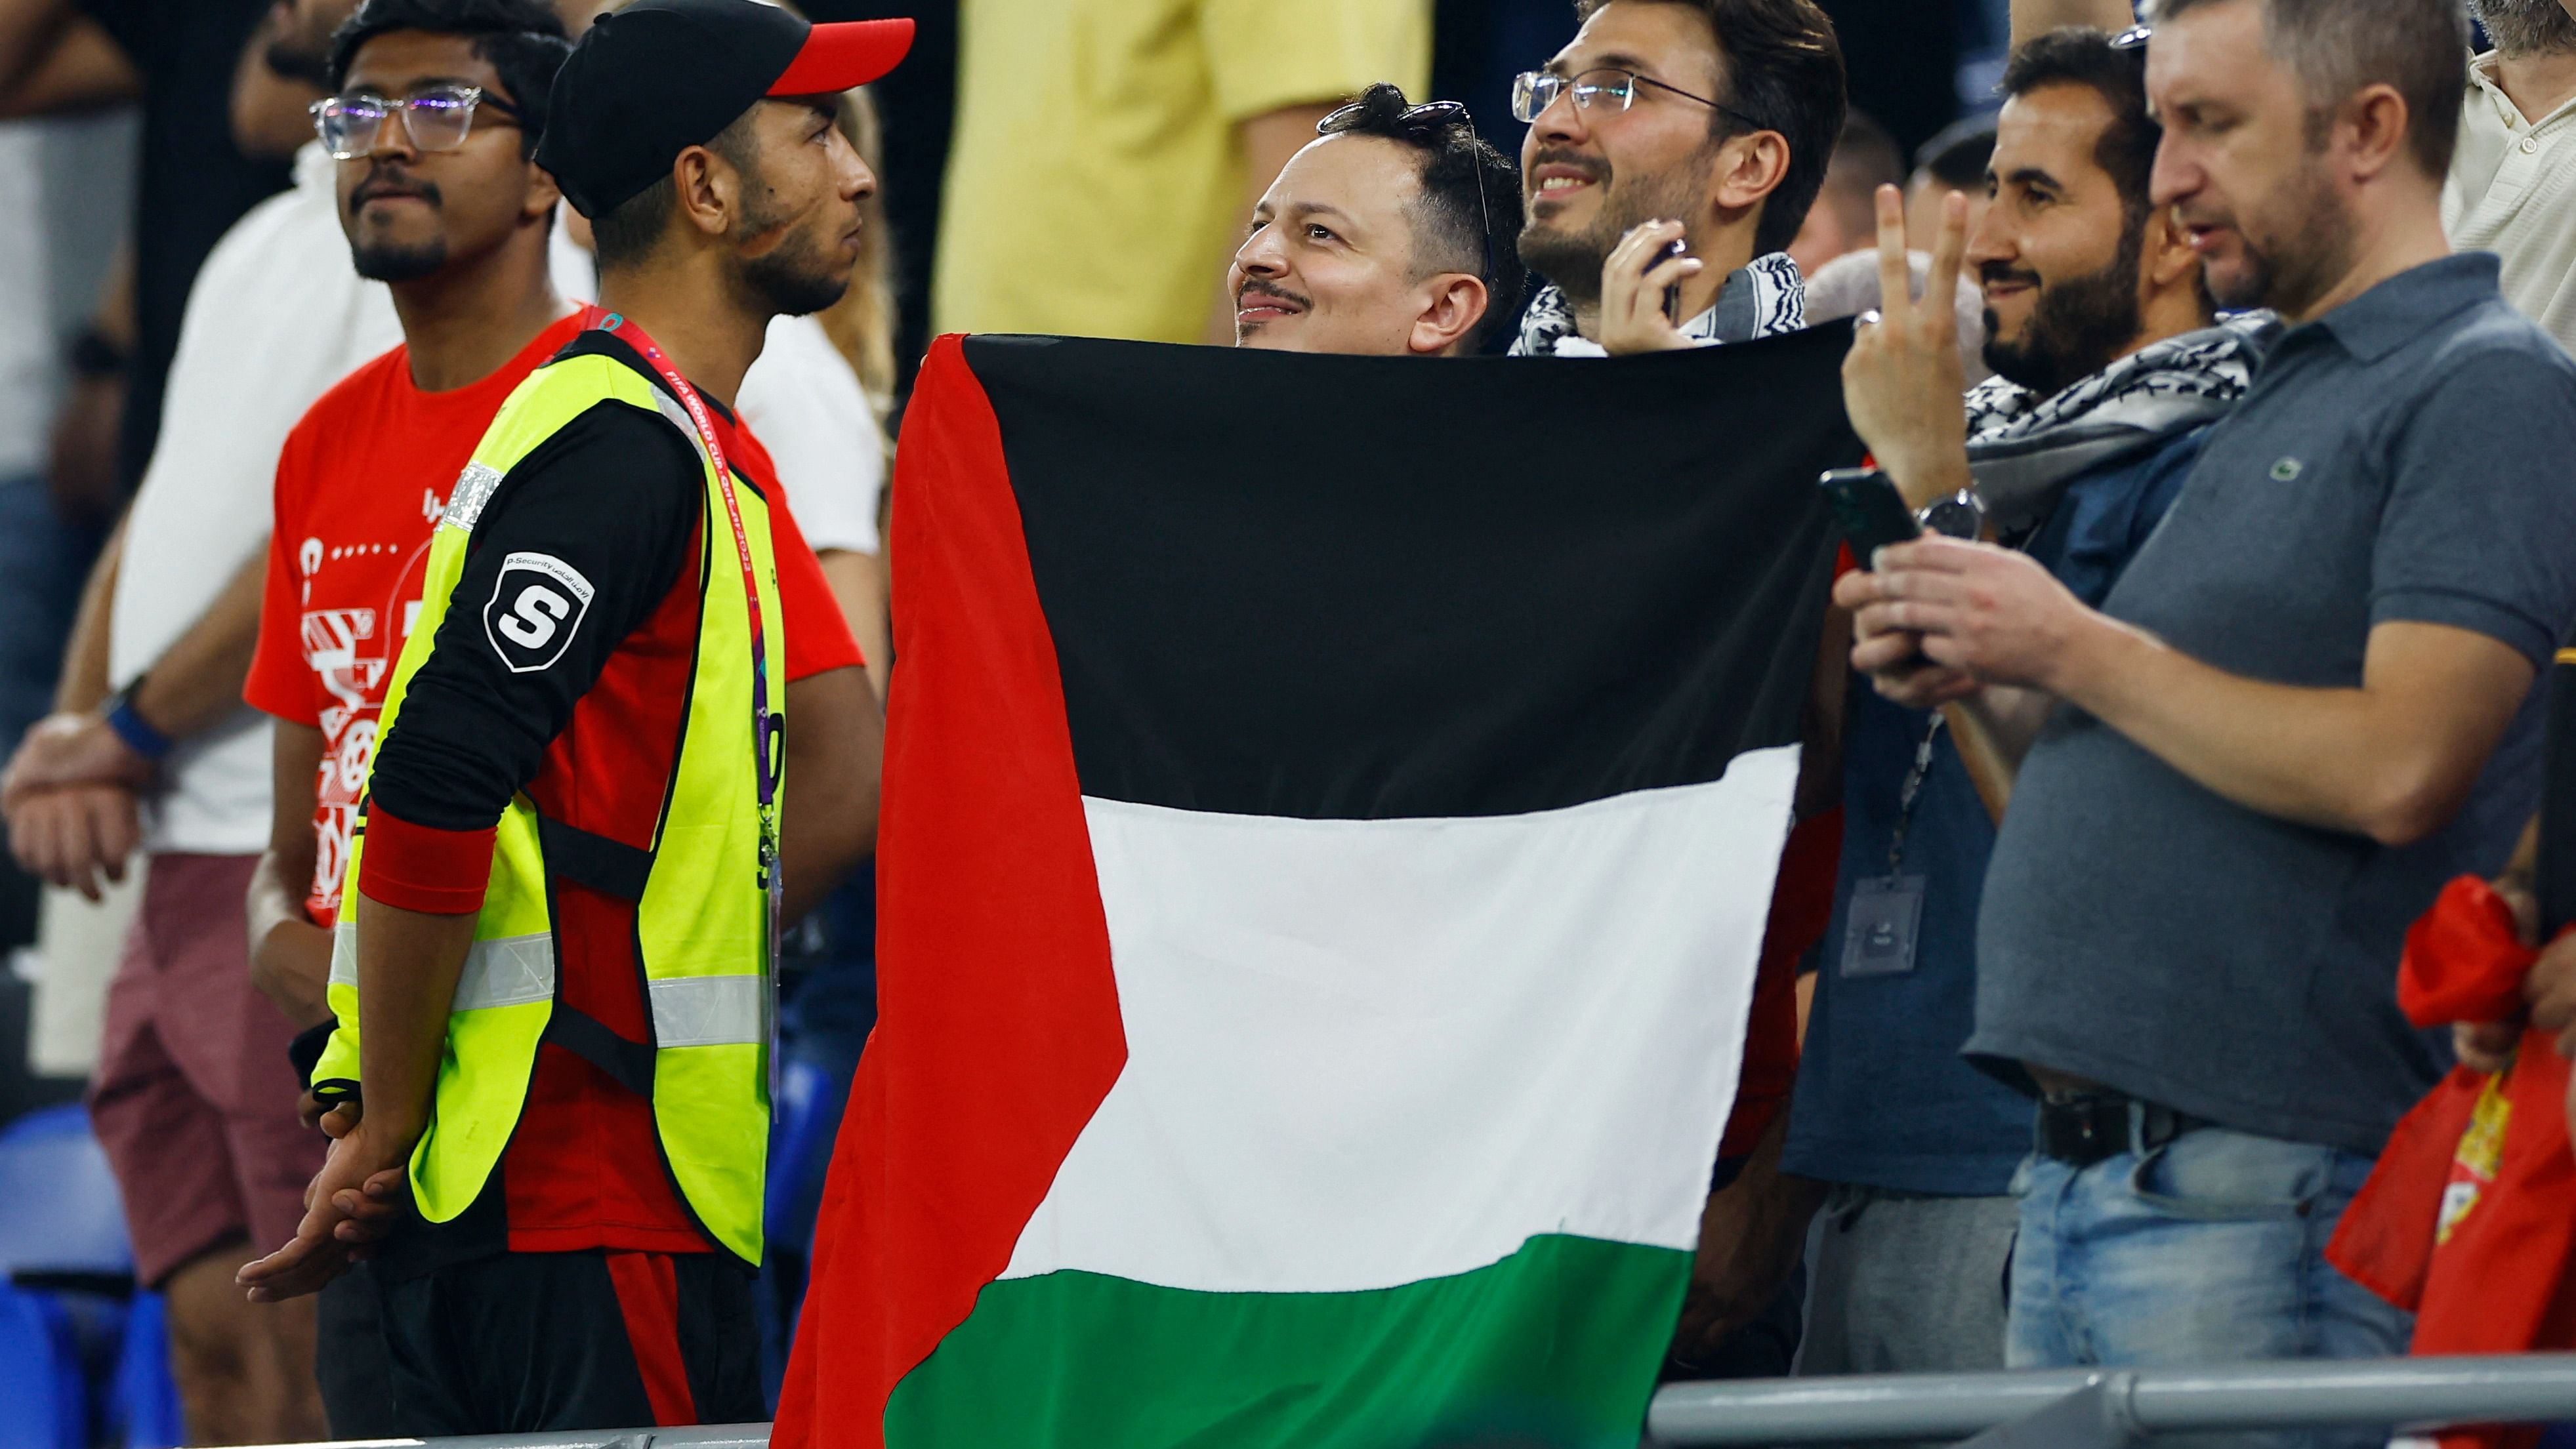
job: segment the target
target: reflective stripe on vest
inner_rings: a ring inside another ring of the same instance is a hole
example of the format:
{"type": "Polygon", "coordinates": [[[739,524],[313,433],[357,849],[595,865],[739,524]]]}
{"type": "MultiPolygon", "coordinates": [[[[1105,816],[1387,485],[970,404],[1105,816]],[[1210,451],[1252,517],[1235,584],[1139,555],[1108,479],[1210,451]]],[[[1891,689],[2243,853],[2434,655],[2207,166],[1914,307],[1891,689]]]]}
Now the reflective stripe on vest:
{"type": "MultiPolygon", "coordinates": [[[[664,1048],[758,1043],[763,1040],[764,979],[756,974],[659,980],[648,983],[648,1001],[657,1045],[664,1048]]],[[[477,941],[469,950],[451,1006],[454,1013],[551,1001],[556,991],[557,970],[552,940],[548,934],[477,941]]],[[[335,927],[329,981],[334,986],[356,988],[356,927],[344,921],[335,927]]]]}
{"type": "MultiPolygon", "coordinates": [[[[710,572],[704,546],[697,561],[701,620],[678,760],[652,849],[629,851],[647,860],[634,922],[652,1043],[606,1042],[611,1052],[650,1069],[611,1071],[615,1079],[650,1094],[664,1156],[682,1199],[718,1245],[758,1264],[768,1123],[766,897],[759,882],[758,780],[753,767],[749,612],[736,568],[710,572]]],[[[556,1014],[557,958],[543,839],[551,829],[524,793],[513,800],[497,825],[491,879],[452,1009],[431,1119],[410,1166],[415,1203],[429,1222],[453,1221],[483,1191],[524,1109],[538,1047],[556,1014]]],[[[462,572],[470,531],[515,464],[574,419],[604,401],[638,407],[681,427],[706,476],[700,542],[731,531],[707,461],[683,412],[652,381],[616,356],[577,351],[534,372],[503,406],[459,481],[430,545],[420,612],[394,671],[379,724],[379,750],[398,734],[407,685],[431,652],[462,572]]],[[[363,817],[350,843],[329,1001],[341,1020],[315,1078],[356,1080],[361,1024],[354,960],[365,830],[363,817]]],[[[780,618],[766,501],[747,488],[739,493],[765,618],[780,618]]],[[[768,629],[768,677],[786,678],[780,630],[768,629]]],[[[570,1011],[562,1040],[575,1050],[570,1011]]]]}

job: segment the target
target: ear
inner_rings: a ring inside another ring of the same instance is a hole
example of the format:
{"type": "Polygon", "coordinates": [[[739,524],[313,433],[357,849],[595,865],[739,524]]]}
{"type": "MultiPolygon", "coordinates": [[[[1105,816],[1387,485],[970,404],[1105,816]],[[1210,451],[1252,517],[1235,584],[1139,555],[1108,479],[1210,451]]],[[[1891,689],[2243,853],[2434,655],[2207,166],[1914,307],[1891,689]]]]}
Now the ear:
{"type": "Polygon", "coordinates": [[[740,201],[741,177],[732,164],[706,146],[693,146],[683,149],[674,162],[674,177],[681,216],[703,234],[713,237],[727,236],[740,201]]]}
{"type": "Polygon", "coordinates": [[[1459,346],[1485,316],[1491,299],[1484,281],[1463,273],[1444,273],[1429,280],[1421,293],[1421,308],[1406,341],[1409,353],[1419,356],[1440,356],[1459,346]]]}
{"type": "Polygon", "coordinates": [[[1722,146],[1719,160],[1712,173],[1710,202],[1721,213],[1743,213],[1762,203],[1784,181],[1790,158],[1788,142],[1776,131],[1758,131],[1729,138],[1722,146]]]}
{"type": "Polygon", "coordinates": [[[2335,118],[2332,144],[2345,152],[2344,169],[2353,180],[2365,182],[2376,179],[2406,154],[2411,118],[2406,102],[2394,86],[2376,82],[2361,89],[2342,104],[2335,118]]]}
{"type": "Polygon", "coordinates": [[[549,217],[553,210],[562,200],[559,186],[551,175],[531,159],[526,164],[528,175],[527,193],[523,203],[523,221],[538,222],[549,217]]]}
{"type": "Polygon", "coordinates": [[[2190,244],[2171,207],[2155,208],[2146,222],[2141,248],[2141,272],[2150,291],[2162,291],[2200,271],[2202,259],[2190,244]]]}

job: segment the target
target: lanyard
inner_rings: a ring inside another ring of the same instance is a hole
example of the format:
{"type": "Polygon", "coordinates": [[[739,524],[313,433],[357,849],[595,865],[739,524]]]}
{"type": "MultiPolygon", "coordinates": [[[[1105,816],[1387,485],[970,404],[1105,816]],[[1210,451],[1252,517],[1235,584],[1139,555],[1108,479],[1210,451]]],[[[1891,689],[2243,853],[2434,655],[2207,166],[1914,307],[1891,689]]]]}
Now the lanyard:
{"type": "Polygon", "coordinates": [[[1899,794],[1899,813],[1892,834],[1888,860],[1888,877],[1893,878],[1901,874],[1903,851],[1911,820],[1934,759],[1935,744],[1946,720],[1944,714],[1936,709],[1915,754],[1899,794]]]}
{"type": "Polygon", "coordinates": [[[778,857],[778,775],[774,756],[780,722],[769,706],[764,623],[754,564],[732,474],[715,431],[710,412],[697,390],[685,379],[649,335],[630,320],[594,306],[585,311],[583,324],[620,336],[650,364],[687,413],[714,474],[735,542],[748,613],[752,671],[753,736],[758,784],[760,872],[768,898],[769,963],[774,970],[778,950],[779,912],[782,885],[778,857]]]}

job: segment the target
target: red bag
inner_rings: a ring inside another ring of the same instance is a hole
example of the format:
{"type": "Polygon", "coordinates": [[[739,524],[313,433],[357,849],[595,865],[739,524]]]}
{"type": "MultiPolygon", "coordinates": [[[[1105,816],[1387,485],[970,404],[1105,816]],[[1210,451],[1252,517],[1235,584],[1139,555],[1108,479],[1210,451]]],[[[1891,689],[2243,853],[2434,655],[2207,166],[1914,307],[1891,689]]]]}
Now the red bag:
{"type": "MultiPolygon", "coordinates": [[[[2527,1033],[2508,1072],[2490,1075],[2458,1067],[2401,1121],[2368,1182],[2345,1213],[2326,1254],[2336,1267],[2392,1304],[2418,1314],[2413,1349],[2416,1356],[2576,1349],[2576,1297],[2567,1278],[2576,1239],[2576,1152],[2571,1152],[2565,1109],[2570,1070],[2546,1034],[2527,1033]]],[[[2467,876],[2454,881],[2408,935],[2397,991],[2401,1008],[2420,1027],[2509,1019],[2522,1007],[2521,983],[2538,954],[2519,943],[2510,909],[2485,882],[2467,876]]],[[[2441,1436],[2445,1449],[2525,1449],[2538,1439],[2538,1429],[2459,1429],[2441,1436]]]]}

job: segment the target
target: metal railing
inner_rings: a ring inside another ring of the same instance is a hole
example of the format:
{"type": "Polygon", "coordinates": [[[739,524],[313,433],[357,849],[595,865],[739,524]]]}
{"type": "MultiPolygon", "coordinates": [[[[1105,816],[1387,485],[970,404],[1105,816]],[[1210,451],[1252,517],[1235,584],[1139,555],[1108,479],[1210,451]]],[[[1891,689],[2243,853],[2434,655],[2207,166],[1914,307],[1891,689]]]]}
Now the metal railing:
{"type": "MultiPolygon", "coordinates": [[[[1756,1380],[1668,1385],[1655,1396],[1648,1418],[1649,1441],[1657,1446],[1778,1445],[1979,1438],[1992,1449],[2111,1449],[2164,1433],[2372,1426],[2408,1431],[2471,1423],[2576,1421],[2576,1353],[2513,1356],[2259,1363],[2187,1369],[2045,1371],[1756,1380]]],[[[768,1449],[769,1425],[741,1424],[648,1430],[366,1441],[300,1449],[768,1449]]]]}
{"type": "Polygon", "coordinates": [[[2576,1353],[2510,1356],[2256,1363],[2185,1369],[2044,1371],[1761,1380],[1670,1385],[1658,1393],[1650,1410],[1649,1433],[1660,1446],[1760,1445],[1966,1438],[2025,1426],[2038,1432],[2036,1443],[2110,1446],[2161,1433],[2269,1430],[2360,1425],[2406,1430],[2470,1423],[2576,1420],[2576,1353]]]}

